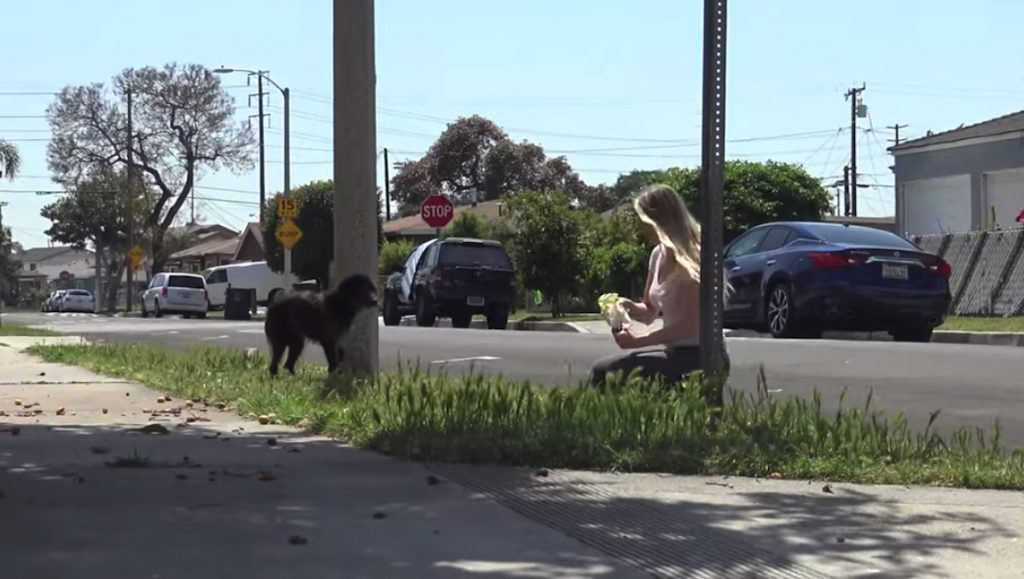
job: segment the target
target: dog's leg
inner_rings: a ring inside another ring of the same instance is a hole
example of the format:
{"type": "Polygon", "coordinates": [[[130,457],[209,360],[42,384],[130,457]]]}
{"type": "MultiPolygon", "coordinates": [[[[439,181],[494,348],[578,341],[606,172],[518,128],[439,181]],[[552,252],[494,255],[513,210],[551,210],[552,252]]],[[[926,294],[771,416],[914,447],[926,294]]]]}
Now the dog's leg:
{"type": "Polygon", "coordinates": [[[295,374],[295,365],[301,356],[305,343],[305,339],[301,336],[291,338],[288,347],[288,355],[284,365],[286,370],[293,375],[295,374]]]}
{"type": "Polygon", "coordinates": [[[337,345],[330,341],[322,343],[322,347],[327,361],[329,374],[334,372],[338,364],[337,359],[337,345]]]}
{"type": "Polygon", "coordinates": [[[273,378],[277,376],[279,363],[285,352],[287,345],[284,341],[279,338],[272,339],[270,344],[272,349],[271,358],[269,369],[270,374],[273,378]]]}

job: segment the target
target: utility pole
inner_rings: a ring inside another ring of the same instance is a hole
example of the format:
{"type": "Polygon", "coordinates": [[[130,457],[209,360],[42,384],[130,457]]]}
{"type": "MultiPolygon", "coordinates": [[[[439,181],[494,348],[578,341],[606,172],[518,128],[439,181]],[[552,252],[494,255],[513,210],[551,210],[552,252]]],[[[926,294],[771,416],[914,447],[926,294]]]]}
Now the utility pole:
{"type": "MultiPolygon", "coordinates": [[[[284,189],[283,196],[287,199],[291,197],[290,186],[290,89],[286,87],[281,90],[283,96],[284,114],[284,189]]],[[[284,273],[289,283],[294,283],[292,276],[292,249],[286,248],[284,251],[284,273]]],[[[263,201],[261,199],[261,209],[263,205],[263,201]]]]}
{"type": "MultiPolygon", "coordinates": [[[[334,215],[333,261],[331,269],[332,287],[336,287],[344,279],[353,274],[362,274],[375,278],[378,266],[377,237],[378,202],[376,185],[377,153],[376,144],[374,10],[374,0],[348,0],[333,3],[333,63],[334,215]]],[[[346,354],[341,367],[357,375],[376,377],[378,365],[378,332],[377,311],[356,317],[348,336],[346,354]]]]}
{"type": "Polygon", "coordinates": [[[261,227],[264,222],[265,202],[266,185],[265,180],[265,150],[264,127],[264,101],[263,78],[263,71],[259,71],[257,75],[258,95],[258,131],[259,151],[258,155],[259,173],[259,189],[260,199],[259,220],[261,227]]]}
{"type": "Polygon", "coordinates": [[[888,129],[893,129],[895,133],[894,139],[887,140],[894,143],[894,146],[898,146],[900,142],[900,136],[899,132],[901,128],[906,128],[910,125],[903,124],[905,125],[899,125],[898,123],[891,126],[885,127],[888,129]]]}
{"type": "MultiPolygon", "coordinates": [[[[0,326],[2,326],[2,312],[6,306],[7,282],[4,280],[3,285],[0,289],[3,293],[0,293],[0,326]]],[[[2,230],[3,226],[3,207],[7,206],[8,202],[4,201],[0,203],[0,234],[3,234],[2,230]]],[[[4,255],[3,259],[10,259],[12,255],[4,255]]],[[[12,240],[5,240],[10,243],[12,240]]]]}
{"type": "MultiPolygon", "coordinates": [[[[128,241],[127,246],[129,250],[134,247],[134,224],[135,216],[133,212],[134,190],[134,181],[133,124],[132,89],[129,85],[126,91],[127,103],[127,185],[126,189],[127,201],[125,205],[127,216],[127,235],[128,241]]],[[[124,257],[126,265],[126,288],[125,292],[126,302],[126,311],[130,313],[133,309],[133,274],[134,264],[126,251],[124,257]]]]}
{"type": "Polygon", "coordinates": [[[849,188],[852,193],[852,215],[857,216],[857,118],[866,116],[866,109],[863,105],[859,96],[866,88],[866,84],[862,84],[861,88],[851,88],[845,94],[845,98],[851,102],[851,158],[849,170],[850,172],[850,184],[849,188]]]}
{"type": "Polygon", "coordinates": [[[385,199],[386,221],[390,221],[391,217],[390,204],[390,186],[388,149],[386,147],[383,149],[384,161],[385,185],[385,199]]]}

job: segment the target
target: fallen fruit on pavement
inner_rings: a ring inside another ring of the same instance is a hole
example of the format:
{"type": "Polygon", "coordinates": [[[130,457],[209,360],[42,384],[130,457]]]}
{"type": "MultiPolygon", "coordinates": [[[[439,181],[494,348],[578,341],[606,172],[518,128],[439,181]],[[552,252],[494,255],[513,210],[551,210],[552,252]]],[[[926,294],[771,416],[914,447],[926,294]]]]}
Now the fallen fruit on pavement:
{"type": "Polygon", "coordinates": [[[534,472],[535,476],[542,477],[546,477],[550,474],[549,473],[548,469],[544,468],[541,468],[534,472]]]}
{"type": "Polygon", "coordinates": [[[270,423],[270,417],[266,415],[262,415],[258,417],[258,420],[261,425],[266,425],[270,423]]]}
{"type": "Polygon", "coordinates": [[[834,494],[834,492],[829,484],[825,484],[822,488],[822,492],[829,494],[834,494]]]}
{"type": "Polygon", "coordinates": [[[276,446],[277,444],[277,439],[275,438],[271,438],[267,439],[267,445],[270,446],[276,446]]]}
{"type": "Polygon", "coordinates": [[[289,538],[289,543],[293,545],[305,545],[308,541],[306,538],[298,535],[291,535],[289,538]]]}
{"type": "Polygon", "coordinates": [[[62,416],[66,414],[66,409],[63,407],[61,407],[56,410],[56,414],[59,416],[62,416]]]}
{"type": "Polygon", "coordinates": [[[190,408],[193,407],[194,403],[190,400],[188,401],[186,401],[185,406],[190,408]]]}
{"type": "Polygon", "coordinates": [[[769,476],[769,478],[776,479],[782,479],[783,477],[782,473],[776,472],[772,472],[769,476]]]}
{"type": "Polygon", "coordinates": [[[156,401],[158,404],[162,404],[168,401],[168,399],[162,396],[160,397],[158,397],[156,401]]]}
{"type": "Polygon", "coordinates": [[[15,399],[14,402],[15,406],[21,406],[23,405],[23,401],[20,399],[15,399]]]}
{"type": "Polygon", "coordinates": [[[107,414],[108,413],[108,409],[107,408],[103,408],[102,411],[103,414],[107,414]]]}

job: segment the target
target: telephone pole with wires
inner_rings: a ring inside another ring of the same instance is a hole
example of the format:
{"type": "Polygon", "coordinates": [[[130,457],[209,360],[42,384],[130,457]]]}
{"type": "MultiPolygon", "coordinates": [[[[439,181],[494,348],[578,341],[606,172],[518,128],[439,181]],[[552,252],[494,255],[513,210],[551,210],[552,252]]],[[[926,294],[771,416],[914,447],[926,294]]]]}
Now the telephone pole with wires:
{"type": "Polygon", "coordinates": [[[901,128],[906,128],[910,125],[901,125],[897,123],[891,126],[888,126],[885,128],[894,130],[894,138],[886,140],[894,143],[894,146],[898,146],[900,142],[900,132],[899,132],[901,128]]]}
{"type": "Polygon", "coordinates": [[[851,102],[851,151],[849,171],[849,190],[852,197],[850,207],[853,216],[857,216],[857,118],[865,118],[867,115],[867,108],[859,94],[866,90],[866,84],[862,83],[860,88],[855,87],[848,90],[845,94],[845,98],[851,102]]]}

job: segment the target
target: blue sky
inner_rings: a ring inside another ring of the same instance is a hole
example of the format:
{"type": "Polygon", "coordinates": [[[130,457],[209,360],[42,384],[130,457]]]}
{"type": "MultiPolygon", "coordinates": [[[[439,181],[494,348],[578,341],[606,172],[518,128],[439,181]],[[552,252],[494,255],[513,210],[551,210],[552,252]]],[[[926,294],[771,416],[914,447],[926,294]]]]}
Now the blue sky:
{"type": "MultiPolygon", "coordinates": [[[[612,182],[621,171],[697,164],[699,155],[701,30],[702,2],[695,0],[521,0],[515,2],[376,0],[378,148],[389,147],[394,161],[422,154],[451,118],[478,113],[496,120],[513,138],[535,141],[552,153],[563,151],[587,182],[612,182]],[[665,140],[689,141],[688,145],[665,149],[665,140]]],[[[860,209],[867,216],[893,213],[886,125],[909,124],[903,135],[916,136],[1024,109],[1024,71],[1017,55],[1020,22],[1024,21],[1024,1],[992,0],[967,3],[944,0],[863,0],[855,4],[809,0],[735,1],[730,4],[728,74],[727,156],[803,163],[814,175],[831,180],[840,177],[849,152],[849,108],[842,93],[863,82],[870,115],[860,126],[876,130],[859,135],[860,180],[880,186],[862,192],[860,209]]],[[[24,158],[23,178],[0,182],[5,221],[25,247],[44,245],[47,221],[39,216],[40,207],[55,198],[36,196],[33,191],[53,189],[44,158],[48,127],[43,115],[51,96],[45,95],[66,85],[108,80],[124,68],[176,61],[266,69],[278,83],[293,89],[293,184],[331,176],[331,3],[326,0],[224,0],[210,1],[35,0],[4,9],[0,46],[8,56],[0,82],[0,135],[19,144],[24,158]]],[[[236,176],[226,172],[206,177],[197,191],[197,212],[206,220],[240,228],[257,210],[258,174],[236,176]]],[[[281,187],[282,123],[279,94],[272,93],[267,155],[268,192],[281,187]]],[[[249,116],[244,75],[226,79],[240,106],[239,117],[249,116]]]]}

